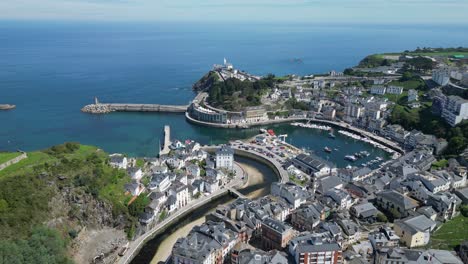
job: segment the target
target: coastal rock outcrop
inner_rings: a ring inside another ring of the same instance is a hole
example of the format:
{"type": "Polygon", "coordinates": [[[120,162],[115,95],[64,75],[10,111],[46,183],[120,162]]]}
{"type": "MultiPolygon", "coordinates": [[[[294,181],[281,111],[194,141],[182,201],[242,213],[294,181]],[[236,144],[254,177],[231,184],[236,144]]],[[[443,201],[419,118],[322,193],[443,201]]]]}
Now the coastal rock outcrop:
{"type": "Polygon", "coordinates": [[[16,105],[6,104],[0,104],[0,110],[10,110],[16,108],[16,105]]]}
{"type": "Polygon", "coordinates": [[[100,114],[104,114],[112,112],[111,107],[110,109],[109,105],[103,104],[89,104],[91,105],[87,105],[82,108],[81,111],[85,113],[100,114]]]}
{"type": "Polygon", "coordinates": [[[206,74],[199,80],[195,83],[194,83],[192,87],[194,91],[207,91],[215,82],[220,81],[220,79],[218,73],[213,71],[211,71],[206,74]]]}

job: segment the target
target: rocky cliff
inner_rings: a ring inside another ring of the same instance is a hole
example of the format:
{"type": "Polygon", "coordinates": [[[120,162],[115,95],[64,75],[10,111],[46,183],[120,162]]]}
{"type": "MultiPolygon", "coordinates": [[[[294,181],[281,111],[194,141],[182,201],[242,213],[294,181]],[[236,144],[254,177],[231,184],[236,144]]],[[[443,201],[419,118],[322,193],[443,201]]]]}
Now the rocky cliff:
{"type": "Polygon", "coordinates": [[[213,71],[211,71],[206,74],[192,86],[194,91],[208,91],[215,82],[220,81],[220,77],[218,73],[213,71]]]}

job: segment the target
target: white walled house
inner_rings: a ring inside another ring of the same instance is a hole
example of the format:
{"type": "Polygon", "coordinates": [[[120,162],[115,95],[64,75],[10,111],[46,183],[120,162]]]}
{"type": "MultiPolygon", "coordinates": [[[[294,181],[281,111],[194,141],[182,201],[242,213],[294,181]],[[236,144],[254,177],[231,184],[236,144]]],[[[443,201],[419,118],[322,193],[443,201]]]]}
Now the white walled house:
{"type": "Polygon", "coordinates": [[[143,176],[143,173],[141,169],[137,167],[130,167],[132,168],[128,168],[127,171],[130,176],[133,180],[139,181],[143,176]]]}
{"type": "Polygon", "coordinates": [[[230,170],[234,169],[233,168],[234,162],[234,150],[228,146],[225,145],[216,151],[216,168],[221,169],[219,168],[224,168],[230,170]]]}
{"type": "Polygon", "coordinates": [[[126,157],[121,154],[111,154],[110,157],[109,165],[115,168],[122,169],[126,169],[128,164],[128,161],[126,157]]]}

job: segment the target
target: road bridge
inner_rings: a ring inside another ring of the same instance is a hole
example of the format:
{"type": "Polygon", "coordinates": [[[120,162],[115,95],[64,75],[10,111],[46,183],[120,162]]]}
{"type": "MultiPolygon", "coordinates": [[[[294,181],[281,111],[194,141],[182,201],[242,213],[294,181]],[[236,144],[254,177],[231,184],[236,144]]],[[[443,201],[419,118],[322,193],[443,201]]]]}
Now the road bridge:
{"type": "Polygon", "coordinates": [[[236,198],[247,198],[246,196],[242,194],[237,190],[233,188],[228,188],[228,191],[236,196],[238,197],[236,198]]]}

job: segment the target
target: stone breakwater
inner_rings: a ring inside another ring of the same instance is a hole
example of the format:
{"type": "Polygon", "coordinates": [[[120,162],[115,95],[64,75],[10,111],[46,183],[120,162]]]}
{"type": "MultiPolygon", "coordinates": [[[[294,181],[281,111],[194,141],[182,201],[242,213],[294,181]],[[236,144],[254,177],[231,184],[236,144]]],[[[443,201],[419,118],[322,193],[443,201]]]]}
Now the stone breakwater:
{"type": "Polygon", "coordinates": [[[99,114],[103,114],[112,112],[111,108],[106,104],[90,104],[92,105],[87,105],[82,108],[81,111],[85,113],[99,114]]]}
{"type": "Polygon", "coordinates": [[[4,104],[0,104],[0,110],[8,110],[16,108],[16,105],[4,104]]]}
{"type": "Polygon", "coordinates": [[[81,110],[82,112],[96,114],[104,114],[116,111],[123,112],[165,112],[180,113],[184,113],[187,111],[188,105],[170,105],[148,104],[117,104],[113,103],[107,104],[97,103],[99,104],[92,104],[84,106],[81,110]]]}

